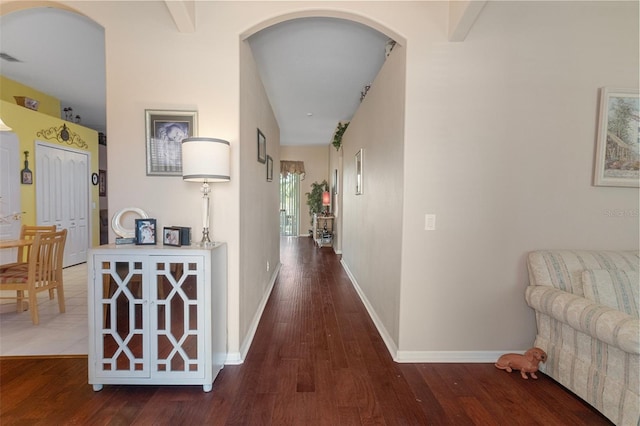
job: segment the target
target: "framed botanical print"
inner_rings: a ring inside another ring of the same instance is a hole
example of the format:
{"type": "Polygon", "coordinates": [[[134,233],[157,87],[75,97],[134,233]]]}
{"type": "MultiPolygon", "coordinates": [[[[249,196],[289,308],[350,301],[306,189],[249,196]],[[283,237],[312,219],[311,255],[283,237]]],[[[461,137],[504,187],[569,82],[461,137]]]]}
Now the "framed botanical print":
{"type": "Polygon", "coordinates": [[[257,161],[264,164],[266,161],[266,139],[264,135],[260,130],[261,129],[257,129],[257,161]]]}
{"type": "Polygon", "coordinates": [[[271,156],[267,155],[266,172],[266,178],[267,182],[271,182],[273,179],[273,160],[271,156]]]}
{"type": "Polygon", "coordinates": [[[639,91],[635,89],[625,89],[601,88],[600,95],[599,118],[593,184],[600,186],[640,187],[640,140],[638,119],[640,115],[639,100],[639,91]]]}
{"type": "Polygon", "coordinates": [[[355,195],[363,195],[363,161],[364,149],[360,149],[356,154],[355,159],[356,181],[356,188],[355,195]]]}

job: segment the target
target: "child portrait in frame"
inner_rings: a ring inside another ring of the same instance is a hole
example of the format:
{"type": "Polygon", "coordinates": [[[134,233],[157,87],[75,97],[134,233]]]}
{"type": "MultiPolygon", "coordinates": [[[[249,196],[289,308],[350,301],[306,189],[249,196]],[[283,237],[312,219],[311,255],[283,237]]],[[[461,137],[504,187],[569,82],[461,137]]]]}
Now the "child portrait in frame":
{"type": "Polygon", "coordinates": [[[181,228],[175,227],[165,227],[163,230],[163,244],[170,246],[177,246],[177,247],[181,246],[181,228]]]}
{"type": "Polygon", "coordinates": [[[146,218],[144,219],[135,219],[135,227],[136,245],[156,245],[156,219],[151,219],[146,218]]]}

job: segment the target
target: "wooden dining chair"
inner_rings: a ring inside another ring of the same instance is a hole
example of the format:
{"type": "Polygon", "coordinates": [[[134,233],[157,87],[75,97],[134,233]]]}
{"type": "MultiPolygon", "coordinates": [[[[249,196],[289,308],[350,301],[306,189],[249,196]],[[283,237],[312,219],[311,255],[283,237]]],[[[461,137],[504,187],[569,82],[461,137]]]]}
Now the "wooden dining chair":
{"type": "MultiPolygon", "coordinates": [[[[52,232],[56,231],[56,225],[45,226],[21,225],[19,240],[33,240],[35,236],[38,232],[52,232]]],[[[5,269],[13,267],[22,264],[26,264],[28,261],[31,245],[26,246],[21,246],[17,248],[16,262],[9,263],[0,265],[0,273],[3,273],[5,269]]],[[[54,299],[54,293],[53,289],[49,291],[49,298],[54,299]]]]}
{"type": "Polygon", "coordinates": [[[37,301],[37,293],[44,291],[57,290],[59,313],[65,313],[65,306],[63,280],[63,261],[64,249],[68,230],[64,229],[60,231],[36,233],[30,252],[28,262],[24,264],[18,264],[4,270],[0,274],[0,290],[16,290],[16,296],[2,296],[0,299],[17,299],[17,311],[21,313],[24,309],[23,299],[28,299],[31,318],[34,325],[39,325],[39,317],[37,301]]]}
{"type": "MultiPolygon", "coordinates": [[[[19,239],[22,240],[33,240],[38,232],[52,232],[56,231],[56,225],[46,226],[40,226],[22,225],[21,227],[19,239]]],[[[26,264],[28,260],[31,246],[22,246],[17,248],[17,253],[16,262],[5,264],[0,265],[0,271],[9,267],[13,267],[17,264],[26,264]]]]}

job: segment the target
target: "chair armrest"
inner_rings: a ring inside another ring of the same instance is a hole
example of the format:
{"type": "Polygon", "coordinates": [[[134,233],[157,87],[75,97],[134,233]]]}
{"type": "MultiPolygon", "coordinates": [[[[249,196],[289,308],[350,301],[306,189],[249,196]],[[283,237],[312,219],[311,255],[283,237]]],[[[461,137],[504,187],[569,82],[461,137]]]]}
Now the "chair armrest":
{"type": "Polygon", "coordinates": [[[576,295],[548,286],[530,286],[526,289],[525,298],[529,306],[538,312],[543,313],[585,334],[614,346],[628,353],[640,354],[640,320],[625,313],[576,295]]]}

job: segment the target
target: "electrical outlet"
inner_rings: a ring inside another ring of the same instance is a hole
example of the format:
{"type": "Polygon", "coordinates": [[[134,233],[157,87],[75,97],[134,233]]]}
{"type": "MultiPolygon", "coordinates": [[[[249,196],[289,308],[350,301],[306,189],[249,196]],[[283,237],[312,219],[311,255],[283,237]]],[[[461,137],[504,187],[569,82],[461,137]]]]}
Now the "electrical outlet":
{"type": "Polygon", "coordinates": [[[436,228],[436,215],[434,214],[426,214],[425,217],[425,230],[429,231],[431,230],[435,230],[436,228]]]}
{"type": "Polygon", "coordinates": [[[266,263],[266,270],[267,272],[270,271],[270,263],[268,260],[266,263]]]}

